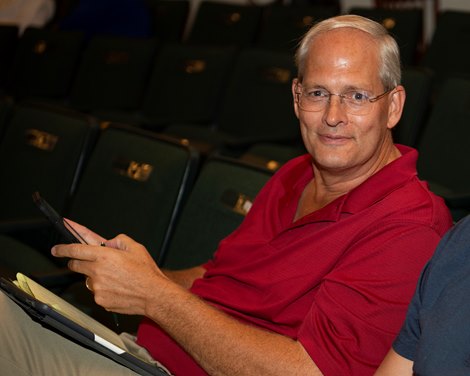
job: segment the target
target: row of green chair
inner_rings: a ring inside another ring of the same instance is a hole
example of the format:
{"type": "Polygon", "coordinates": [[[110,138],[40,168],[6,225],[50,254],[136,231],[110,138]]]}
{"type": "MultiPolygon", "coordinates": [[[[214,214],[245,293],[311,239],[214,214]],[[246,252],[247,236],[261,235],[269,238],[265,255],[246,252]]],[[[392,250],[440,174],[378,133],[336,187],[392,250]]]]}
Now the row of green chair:
{"type": "MultiPolygon", "coordinates": [[[[288,5],[282,5],[277,2],[261,6],[219,2],[215,1],[203,1],[194,5],[188,0],[145,0],[152,24],[151,35],[161,41],[197,43],[249,45],[271,46],[275,48],[292,48],[295,42],[311,23],[338,14],[339,10],[337,6],[317,5],[304,5],[300,6],[288,5]],[[279,38],[284,43],[278,44],[279,38]]],[[[56,20],[55,25],[60,25],[60,21],[56,20]]]]}
{"type": "MultiPolygon", "coordinates": [[[[32,246],[40,246],[40,252],[48,249],[55,238],[45,239],[41,235],[49,236],[51,232],[31,199],[32,192],[38,191],[62,214],[86,225],[108,238],[122,232],[129,234],[147,246],[155,260],[164,262],[168,248],[172,249],[171,264],[176,265],[175,253],[205,243],[210,244],[202,254],[192,259],[208,258],[216,246],[214,242],[226,233],[225,226],[232,227],[244,213],[238,206],[238,196],[253,198],[259,188],[272,172],[265,168],[224,157],[212,157],[201,165],[199,154],[189,146],[155,133],[119,124],[109,124],[98,129],[89,118],[77,118],[54,109],[30,104],[15,105],[0,146],[0,154],[4,162],[0,168],[3,184],[0,189],[3,196],[8,198],[2,205],[1,215],[2,233],[32,246]],[[180,230],[180,251],[173,251],[176,246],[170,241],[179,212],[189,195],[194,198],[189,209],[195,215],[209,216],[204,220],[187,219],[185,226],[192,224],[200,238],[199,243],[193,239],[190,244],[181,245],[186,239],[180,230]],[[227,192],[236,194],[235,202],[227,201],[227,192]],[[217,220],[216,210],[222,210],[224,220],[217,220]],[[196,178],[199,191],[191,189],[196,178]],[[195,227],[207,225],[205,233],[195,227]]],[[[5,259],[13,266],[14,255],[8,254],[5,259]]],[[[29,268],[36,267],[33,261],[29,268]]]]}
{"type": "MultiPolygon", "coordinates": [[[[196,12],[194,23],[188,32],[186,43],[231,44],[274,48],[293,52],[300,38],[315,22],[339,14],[339,9],[334,5],[283,5],[276,2],[265,6],[249,6],[207,1],[202,1],[196,12]]],[[[423,8],[388,8],[355,6],[347,10],[348,13],[361,15],[375,20],[383,24],[396,39],[399,45],[402,57],[402,61],[405,66],[420,65],[435,69],[438,74],[462,70],[468,72],[468,59],[462,60],[460,53],[466,45],[469,37],[468,25],[470,13],[462,11],[443,11],[438,14],[435,35],[429,46],[424,46],[423,23],[423,8]],[[448,55],[453,55],[448,60],[440,54],[448,55]]],[[[165,2],[160,0],[161,8],[166,7],[165,2]]],[[[181,19],[182,10],[179,17],[174,12],[176,20],[181,19]]],[[[175,8],[179,5],[172,4],[167,7],[175,8]]]]}
{"type": "MultiPolygon", "coordinates": [[[[289,142],[298,137],[296,120],[293,114],[290,97],[290,79],[296,75],[291,53],[255,48],[238,49],[232,46],[220,46],[174,43],[161,44],[154,40],[147,40],[101,36],[96,37],[83,49],[83,39],[79,32],[60,33],[42,29],[28,29],[22,37],[15,56],[15,62],[6,80],[10,83],[3,89],[15,98],[33,97],[56,101],[82,112],[88,112],[102,119],[133,124],[157,131],[172,125],[166,131],[177,136],[198,139],[210,144],[251,144],[255,141],[268,141],[267,134],[289,142]],[[276,125],[267,132],[259,124],[276,125]]],[[[434,71],[420,67],[405,67],[403,81],[408,91],[408,100],[402,122],[395,135],[398,142],[415,146],[429,106],[435,98],[435,82],[442,82],[442,75],[437,77],[434,71]]],[[[458,15],[462,20],[466,14],[447,12],[442,14],[443,19],[458,15]]],[[[464,65],[461,59],[446,59],[464,65]]],[[[457,28],[461,39],[467,35],[457,28]]],[[[459,54],[464,56],[465,52],[459,49],[459,54]]],[[[453,42],[459,38],[450,38],[453,42]]]]}
{"type": "MultiPolygon", "coordinates": [[[[24,35],[25,43],[17,57],[10,79],[11,85],[5,90],[15,98],[33,98],[56,102],[80,111],[92,114],[103,120],[128,123],[158,131],[169,125],[180,124],[169,132],[179,134],[182,124],[199,125],[203,127],[184,127],[204,137],[212,137],[212,143],[230,142],[240,138],[250,142],[268,137],[288,140],[298,137],[297,124],[291,105],[291,82],[296,73],[292,55],[286,52],[249,48],[239,50],[233,47],[220,47],[203,45],[167,44],[160,46],[153,40],[127,39],[101,36],[94,38],[83,52],[79,65],[68,51],[56,47],[64,41],[56,33],[46,42],[44,37],[48,31],[29,28],[24,35]],[[26,54],[32,54],[32,59],[27,59],[26,54]],[[213,129],[218,129],[218,135],[214,135],[213,129]],[[262,128],[261,124],[265,124],[270,129],[262,128]]],[[[73,40],[67,45],[70,50],[74,44],[79,51],[79,39],[75,39],[77,34],[68,34],[73,40]]]]}
{"type": "Polygon", "coordinates": [[[199,6],[193,23],[189,29],[185,42],[189,43],[225,45],[230,44],[241,46],[255,46],[287,51],[292,53],[301,37],[313,23],[339,14],[337,7],[322,5],[306,5],[298,6],[275,3],[264,6],[260,6],[233,4],[210,1],[202,1],[199,6]]]}
{"type": "MultiPolygon", "coordinates": [[[[230,44],[275,48],[292,52],[303,33],[315,22],[339,14],[339,9],[335,4],[325,5],[290,4],[284,5],[277,2],[262,6],[233,4],[211,1],[202,1],[197,7],[190,4],[188,0],[146,0],[154,26],[154,35],[161,41],[219,44],[225,45],[230,44]],[[189,24],[190,18],[194,18],[193,22],[189,24]]],[[[423,9],[418,8],[410,9],[401,8],[361,7],[355,6],[345,11],[349,13],[362,15],[376,20],[384,25],[397,40],[401,50],[403,65],[420,65],[426,47],[423,34],[423,9]]],[[[431,43],[431,51],[424,60],[425,66],[434,66],[439,70],[446,69],[433,58],[442,59],[435,50],[442,51],[451,49],[458,51],[462,49],[462,34],[469,34],[465,26],[468,22],[468,13],[448,11],[438,13],[437,37],[431,43]],[[447,44],[447,40],[452,40],[456,43],[447,44]]]]}
{"type": "MultiPolygon", "coordinates": [[[[152,35],[161,41],[179,42],[227,45],[232,44],[247,46],[259,46],[285,50],[292,52],[303,33],[314,23],[340,13],[339,7],[334,2],[330,5],[300,4],[296,3],[288,4],[283,4],[276,2],[261,6],[225,3],[213,1],[203,1],[195,5],[190,4],[190,0],[145,0],[153,26],[152,35]]],[[[417,9],[409,10],[395,10],[375,8],[360,8],[356,7],[348,11],[373,18],[382,23],[397,37],[401,47],[404,63],[409,65],[416,61],[417,50],[422,37],[422,11],[417,9]]],[[[54,25],[61,23],[56,20],[54,25]]]]}
{"type": "MultiPolygon", "coordinates": [[[[237,43],[239,45],[253,45],[285,50],[292,53],[302,35],[317,21],[339,14],[334,7],[316,6],[291,6],[273,5],[265,7],[254,7],[207,2],[203,1],[188,39],[189,42],[219,44],[237,43]],[[258,32],[253,25],[255,17],[260,17],[258,32]]],[[[463,11],[441,11],[437,16],[434,35],[429,45],[425,46],[423,31],[423,10],[418,8],[412,9],[356,7],[349,8],[348,13],[361,15],[375,20],[383,25],[395,38],[400,48],[403,66],[420,66],[432,69],[439,78],[445,78],[450,74],[470,74],[470,56],[466,47],[470,39],[470,31],[468,27],[470,20],[470,13],[463,11]]]]}
{"type": "MultiPolygon", "coordinates": [[[[176,42],[183,41],[188,43],[226,45],[233,44],[240,46],[254,46],[277,49],[293,52],[299,40],[312,24],[326,18],[339,14],[339,9],[336,4],[326,5],[291,4],[287,5],[276,2],[262,6],[224,3],[213,1],[202,1],[195,10],[193,24],[188,24],[191,8],[188,0],[166,1],[147,1],[155,27],[154,34],[159,40],[176,42]]],[[[405,10],[354,7],[348,12],[372,18],[384,24],[397,39],[401,49],[404,64],[411,65],[417,62],[419,46],[422,42],[423,22],[423,14],[419,9],[405,10]]]]}

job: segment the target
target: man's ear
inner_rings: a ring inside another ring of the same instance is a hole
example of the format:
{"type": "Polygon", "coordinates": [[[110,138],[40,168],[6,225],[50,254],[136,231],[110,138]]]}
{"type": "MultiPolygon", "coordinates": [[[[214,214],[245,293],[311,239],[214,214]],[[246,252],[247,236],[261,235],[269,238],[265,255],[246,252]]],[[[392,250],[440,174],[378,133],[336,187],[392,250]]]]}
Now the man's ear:
{"type": "Polygon", "coordinates": [[[299,117],[299,113],[298,104],[296,98],[296,87],[299,83],[299,79],[298,78],[294,78],[292,82],[292,86],[291,89],[293,97],[294,110],[297,117],[298,119],[299,117]]]}
{"type": "Polygon", "coordinates": [[[403,110],[406,97],[406,93],[403,86],[399,85],[392,91],[388,111],[389,111],[388,122],[387,127],[390,129],[394,128],[399,121],[401,117],[403,110]]]}

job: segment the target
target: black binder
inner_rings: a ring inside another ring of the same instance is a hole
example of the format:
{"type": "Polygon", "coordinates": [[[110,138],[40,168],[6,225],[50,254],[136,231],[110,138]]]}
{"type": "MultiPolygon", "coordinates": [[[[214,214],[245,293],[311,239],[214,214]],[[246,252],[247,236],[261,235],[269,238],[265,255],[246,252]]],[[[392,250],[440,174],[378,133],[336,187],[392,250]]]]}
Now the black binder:
{"type": "Polygon", "coordinates": [[[34,319],[40,322],[46,327],[50,328],[81,345],[105,356],[143,376],[168,376],[167,372],[156,366],[148,363],[105,340],[89,330],[79,325],[61,314],[50,306],[36,299],[19,288],[13,283],[2,277],[0,280],[0,288],[15,302],[20,306],[34,319]]]}

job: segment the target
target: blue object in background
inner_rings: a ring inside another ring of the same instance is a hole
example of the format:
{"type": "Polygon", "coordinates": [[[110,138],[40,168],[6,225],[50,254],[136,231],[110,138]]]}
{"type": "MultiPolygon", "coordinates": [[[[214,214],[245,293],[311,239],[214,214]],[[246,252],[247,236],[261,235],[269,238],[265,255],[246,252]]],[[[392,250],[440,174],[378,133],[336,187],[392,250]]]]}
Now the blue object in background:
{"type": "Polygon", "coordinates": [[[150,37],[152,28],[150,12],[147,6],[143,0],[80,0],[77,6],[72,10],[70,14],[64,17],[59,26],[60,30],[79,30],[85,32],[86,38],[88,39],[97,34],[105,34],[117,36],[140,37],[150,37]]]}

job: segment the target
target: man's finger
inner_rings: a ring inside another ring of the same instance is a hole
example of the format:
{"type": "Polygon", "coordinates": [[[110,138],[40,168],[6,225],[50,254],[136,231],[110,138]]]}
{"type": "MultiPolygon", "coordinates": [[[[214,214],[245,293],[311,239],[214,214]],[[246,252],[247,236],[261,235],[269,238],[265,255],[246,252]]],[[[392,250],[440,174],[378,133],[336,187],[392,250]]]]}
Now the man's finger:
{"type": "Polygon", "coordinates": [[[91,230],[84,226],[74,221],[67,218],[63,218],[73,229],[76,232],[89,244],[99,244],[106,241],[106,239],[105,239],[91,230]]]}
{"type": "Polygon", "coordinates": [[[96,261],[97,257],[97,250],[95,246],[84,245],[78,244],[60,244],[54,246],[51,250],[51,254],[56,257],[65,257],[79,260],[88,261],[96,261]]]}

